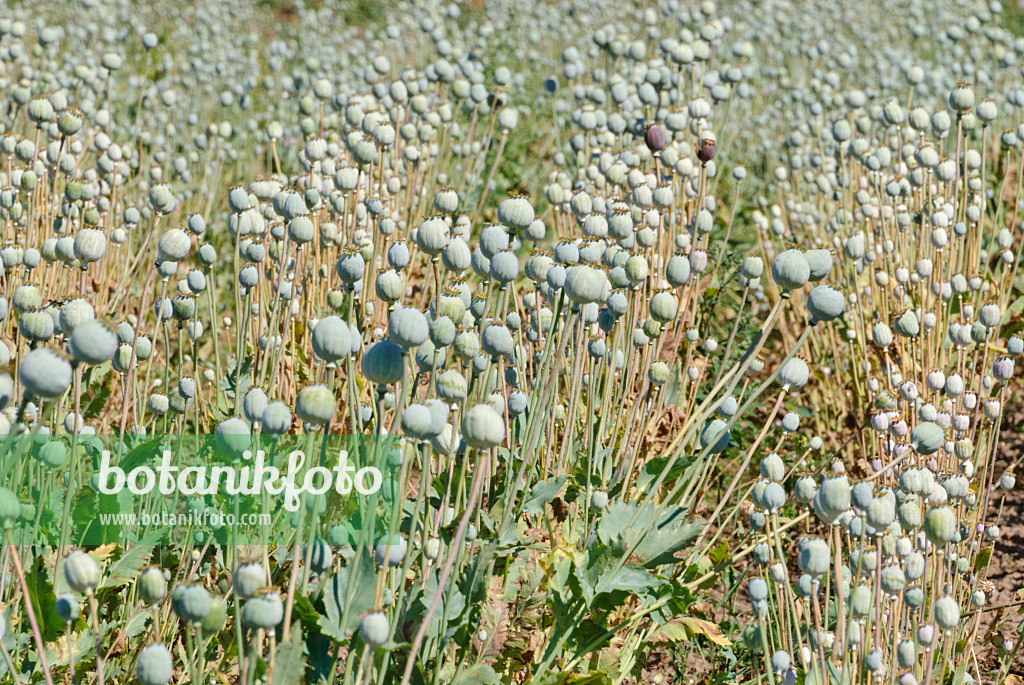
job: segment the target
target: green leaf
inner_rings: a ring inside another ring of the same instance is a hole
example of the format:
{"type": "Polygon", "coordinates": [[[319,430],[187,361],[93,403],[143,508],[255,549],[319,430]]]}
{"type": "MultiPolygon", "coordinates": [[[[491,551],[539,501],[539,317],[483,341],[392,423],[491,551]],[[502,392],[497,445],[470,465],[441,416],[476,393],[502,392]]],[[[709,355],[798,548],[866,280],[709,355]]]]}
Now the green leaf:
{"type": "Polygon", "coordinates": [[[370,549],[357,550],[358,560],[342,566],[329,581],[325,589],[324,596],[325,615],[320,617],[318,624],[324,634],[338,640],[347,641],[350,635],[357,627],[361,616],[371,608],[374,600],[376,589],[373,561],[370,557],[370,549]]]}
{"type": "Polygon", "coordinates": [[[451,681],[451,685],[497,685],[501,682],[500,679],[492,667],[484,664],[476,664],[466,670],[459,672],[455,679],[451,681]]]}
{"type": "Polygon", "coordinates": [[[655,524],[631,551],[643,560],[646,567],[652,567],[676,562],[675,553],[693,544],[707,523],[700,519],[688,520],[684,509],[680,507],[667,507],[660,512],[655,524]]]}
{"type": "Polygon", "coordinates": [[[272,685],[298,685],[304,681],[307,659],[305,653],[305,642],[302,636],[302,630],[300,624],[296,623],[288,641],[280,644],[276,653],[272,681],[272,685]]]}
{"type": "Polygon", "coordinates": [[[31,604],[44,642],[50,642],[55,640],[59,637],[63,623],[56,611],[56,596],[54,589],[47,576],[47,569],[43,556],[36,556],[25,577],[31,604]]]}
{"type": "Polygon", "coordinates": [[[535,484],[524,501],[523,506],[524,511],[533,515],[538,515],[542,513],[544,504],[548,503],[556,497],[564,485],[569,475],[562,475],[564,476],[555,477],[540,481],[535,484]]]}
{"type": "Polygon", "coordinates": [[[116,562],[111,564],[105,577],[101,583],[99,588],[116,587],[128,585],[136,580],[141,569],[146,565],[153,550],[153,546],[145,545],[134,545],[124,551],[116,562]]]}

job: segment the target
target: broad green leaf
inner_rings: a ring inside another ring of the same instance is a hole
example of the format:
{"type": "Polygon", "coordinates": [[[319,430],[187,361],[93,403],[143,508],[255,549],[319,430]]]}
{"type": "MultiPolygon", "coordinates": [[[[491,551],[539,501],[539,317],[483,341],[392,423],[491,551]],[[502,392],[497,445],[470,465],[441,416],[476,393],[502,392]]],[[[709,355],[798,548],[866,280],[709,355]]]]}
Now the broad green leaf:
{"type": "Polygon", "coordinates": [[[301,624],[296,623],[288,641],[280,644],[277,649],[274,665],[274,670],[272,678],[272,685],[298,685],[304,681],[307,659],[305,653],[305,642],[302,636],[301,624]]]}
{"type": "Polygon", "coordinates": [[[104,578],[100,584],[99,588],[120,587],[134,582],[138,576],[140,570],[146,565],[153,550],[153,546],[145,545],[133,545],[124,550],[118,560],[110,565],[104,578]]]}
{"type": "Polygon", "coordinates": [[[525,498],[523,506],[524,511],[533,515],[538,515],[542,513],[544,504],[553,500],[561,490],[569,475],[550,478],[536,483],[525,498]]]}

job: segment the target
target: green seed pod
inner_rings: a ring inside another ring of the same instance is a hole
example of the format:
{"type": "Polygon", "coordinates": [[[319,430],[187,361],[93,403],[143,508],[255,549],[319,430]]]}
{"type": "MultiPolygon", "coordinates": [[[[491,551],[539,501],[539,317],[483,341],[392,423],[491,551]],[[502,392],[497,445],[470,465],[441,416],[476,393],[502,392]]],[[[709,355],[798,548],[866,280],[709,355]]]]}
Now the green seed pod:
{"type": "Polygon", "coordinates": [[[284,403],[279,401],[275,401],[268,404],[262,413],[260,418],[263,432],[274,435],[284,434],[290,429],[292,422],[292,416],[290,408],[284,403]]]}
{"type": "Polygon", "coordinates": [[[227,615],[227,606],[223,599],[219,597],[211,597],[209,611],[199,624],[204,635],[208,636],[218,634],[223,627],[225,623],[227,615]]]}
{"type": "Polygon", "coordinates": [[[783,252],[774,259],[772,266],[772,278],[783,291],[789,291],[801,288],[808,282],[810,275],[810,267],[802,252],[794,248],[783,252]]]}
{"type": "Polygon", "coordinates": [[[949,595],[944,595],[936,600],[934,607],[934,618],[937,625],[942,629],[946,631],[952,631],[958,626],[960,619],[960,608],[955,599],[949,595]]]}
{"type": "Polygon", "coordinates": [[[866,518],[869,526],[878,531],[884,531],[895,519],[895,504],[894,500],[884,496],[874,498],[866,512],[866,518]]]}
{"type": "Polygon", "coordinates": [[[320,319],[314,327],[312,333],[312,345],[314,354],[319,358],[329,363],[336,363],[349,355],[352,350],[348,326],[340,317],[332,315],[320,319]]]}
{"type": "Polygon", "coordinates": [[[188,254],[191,248],[191,240],[188,234],[184,230],[177,228],[173,228],[164,233],[158,242],[158,253],[161,261],[178,262],[184,259],[188,254]]]}
{"type": "Polygon", "coordinates": [[[872,340],[873,344],[880,348],[885,349],[893,343],[893,335],[891,329],[884,323],[880,322],[875,324],[872,330],[872,340]]]}
{"type": "Polygon", "coordinates": [[[825,523],[834,524],[840,515],[849,509],[851,501],[851,488],[845,475],[824,478],[816,493],[813,502],[815,512],[825,523]]]}
{"type": "Polygon", "coordinates": [[[462,426],[462,434],[467,445],[479,449],[487,449],[501,444],[505,437],[505,426],[501,415],[488,404],[480,403],[470,408],[463,417],[462,426]]]}
{"type": "Polygon", "coordinates": [[[842,292],[828,285],[819,285],[812,289],[808,297],[807,306],[812,315],[814,322],[829,322],[842,315],[845,308],[845,298],[842,292]]]}
{"type": "MultiPolygon", "coordinates": [[[[67,593],[57,597],[55,607],[57,614],[65,624],[74,622],[80,616],[80,606],[77,599],[73,593],[67,593]]],[[[1,635],[4,630],[0,630],[1,635]]]]}
{"type": "Polygon", "coordinates": [[[922,515],[920,506],[916,498],[903,502],[898,507],[897,514],[900,524],[905,530],[913,530],[920,526],[922,522],[922,515]]]}
{"type": "Polygon", "coordinates": [[[760,257],[751,256],[744,258],[741,264],[741,274],[749,280],[754,280],[760,277],[764,271],[764,264],[760,257]]]}
{"type": "Polygon", "coordinates": [[[917,661],[917,649],[916,644],[913,640],[905,639],[899,642],[897,646],[897,663],[902,668],[908,669],[913,667],[917,661]]]}
{"type": "Polygon", "coordinates": [[[381,385],[388,385],[396,383],[402,379],[403,373],[403,365],[402,348],[394,342],[387,340],[381,340],[366,348],[363,354],[361,362],[361,368],[363,375],[372,382],[381,385]]]}
{"type": "Polygon", "coordinates": [[[760,463],[760,473],[762,478],[766,478],[776,482],[781,482],[785,477],[785,466],[780,456],[773,452],[763,457],[760,463]]]}
{"type": "Polygon", "coordinates": [[[14,523],[18,521],[21,515],[21,505],[16,494],[8,488],[0,487],[0,521],[6,529],[12,527],[14,523]]]}
{"type": "Polygon", "coordinates": [[[890,595],[897,595],[902,591],[906,583],[906,579],[902,569],[897,565],[887,565],[881,569],[880,584],[881,590],[890,595]]]}
{"type": "Polygon", "coordinates": [[[779,370],[777,378],[778,383],[785,389],[800,389],[805,385],[809,377],[809,369],[807,363],[798,357],[792,357],[779,370]]]}
{"type": "Polygon", "coordinates": [[[42,309],[37,309],[24,312],[19,319],[18,324],[18,330],[21,336],[32,342],[46,342],[53,336],[55,325],[53,319],[47,311],[42,309]]]}
{"type": "Polygon", "coordinates": [[[333,392],[324,385],[312,385],[304,388],[298,393],[296,403],[296,414],[303,422],[320,425],[328,425],[335,415],[337,408],[337,403],[333,392]]]}
{"type": "Polygon", "coordinates": [[[69,339],[69,350],[74,358],[80,362],[90,364],[97,365],[111,359],[117,347],[117,338],[113,329],[105,323],[97,319],[90,319],[77,325],[72,332],[69,339]]]}
{"type": "Polygon", "coordinates": [[[136,675],[141,685],[166,685],[170,680],[173,670],[172,657],[167,648],[161,643],[153,643],[142,649],[139,653],[136,666],[136,675]]]}
{"type": "Polygon", "coordinates": [[[149,567],[141,572],[138,579],[138,591],[140,599],[146,604],[151,606],[157,603],[166,596],[167,586],[167,582],[161,569],[157,567],[149,567]]]}
{"type": "Polygon", "coordinates": [[[360,621],[359,632],[362,639],[366,644],[372,647],[380,647],[386,643],[390,633],[390,625],[386,615],[382,612],[377,611],[366,614],[360,621]]]}
{"type": "Polygon", "coordinates": [[[728,447],[731,439],[731,434],[725,422],[719,419],[714,419],[706,424],[700,435],[700,445],[702,449],[709,449],[711,454],[715,454],[720,453],[728,447]]]}
{"type": "Polygon", "coordinates": [[[808,263],[810,270],[809,280],[815,282],[820,281],[828,276],[832,270],[833,262],[832,256],[830,251],[826,249],[816,249],[805,252],[804,256],[808,263]]]}
{"type": "Polygon", "coordinates": [[[389,318],[388,327],[388,337],[395,343],[407,349],[412,349],[422,344],[429,336],[429,326],[425,315],[418,310],[410,307],[405,307],[394,310],[389,318]]]}
{"type": "Polygon", "coordinates": [[[848,605],[851,614],[856,618],[863,618],[868,616],[874,604],[874,600],[872,588],[866,585],[857,585],[852,590],[849,596],[848,605]]]}
{"type": "Polygon", "coordinates": [[[101,579],[101,572],[99,566],[93,558],[81,550],[75,550],[68,555],[64,564],[64,574],[69,587],[74,591],[84,593],[88,595],[96,588],[101,579]]]}
{"type": "Polygon", "coordinates": [[[896,333],[902,337],[907,338],[913,338],[920,334],[920,326],[916,314],[912,311],[908,310],[895,320],[893,327],[896,333]]]}
{"type": "Polygon", "coordinates": [[[445,371],[438,376],[436,383],[436,391],[441,398],[450,402],[457,402],[465,399],[468,390],[466,381],[464,376],[456,370],[451,369],[445,371]]]}
{"type": "Polygon", "coordinates": [[[931,507],[926,514],[924,520],[923,529],[929,541],[934,545],[941,546],[954,540],[957,533],[957,523],[954,511],[948,506],[931,507]]]}
{"type": "Polygon", "coordinates": [[[602,270],[585,264],[578,264],[567,268],[566,273],[564,287],[566,295],[572,303],[579,304],[597,303],[602,301],[604,292],[608,282],[607,278],[602,270]]]}
{"type": "Polygon", "coordinates": [[[263,588],[267,583],[267,579],[265,571],[261,563],[257,561],[250,561],[240,564],[235,570],[233,576],[233,587],[236,595],[243,599],[247,599],[253,597],[259,589],[263,588]]]}
{"type": "Polygon", "coordinates": [[[817,484],[813,477],[807,476],[801,476],[796,481],[794,488],[794,496],[797,501],[804,504],[810,503],[813,499],[818,488],[817,484]]]}
{"type": "Polygon", "coordinates": [[[813,577],[818,578],[828,572],[831,559],[831,555],[827,541],[819,538],[813,538],[805,541],[798,555],[798,565],[801,571],[813,577]]]}
{"type": "Polygon", "coordinates": [[[667,323],[675,319],[678,311],[678,304],[673,294],[668,291],[661,291],[654,294],[651,298],[649,305],[649,310],[652,318],[661,323],[667,323]]]}
{"type": "Polygon", "coordinates": [[[921,422],[911,431],[910,438],[911,447],[920,454],[926,456],[932,455],[940,449],[944,443],[945,439],[943,430],[938,424],[928,421],[921,422]]]}
{"type": "Polygon", "coordinates": [[[922,589],[918,587],[914,587],[904,590],[903,597],[904,603],[911,608],[918,608],[924,603],[924,594],[922,589]]]}
{"type": "Polygon", "coordinates": [[[239,457],[250,447],[251,435],[248,424],[240,418],[229,418],[219,423],[215,430],[215,446],[220,453],[233,459],[239,457]]]}
{"type": "Polygon", "coordinates": [[[180,591],[176,589],[172,597],[172,607],[176,615],[191,624],[198,624],[210,611],[211,599],[208,591],[202,585],[190,585],[185,587],[180,591]]]}
{"type": "Polygon", "coordinates": [[[284,607],[279,594],[274,592],[253,596],[243,605],[241,618],[244,624],[252,628],[260,628],[266,630],[273,630],[283,619],[284,607]]]}

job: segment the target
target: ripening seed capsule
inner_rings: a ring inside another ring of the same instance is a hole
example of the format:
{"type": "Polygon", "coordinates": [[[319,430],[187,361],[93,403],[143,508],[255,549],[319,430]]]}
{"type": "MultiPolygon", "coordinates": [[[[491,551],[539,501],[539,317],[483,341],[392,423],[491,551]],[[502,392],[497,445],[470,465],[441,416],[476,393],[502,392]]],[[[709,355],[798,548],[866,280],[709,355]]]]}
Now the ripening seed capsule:
{"type": "Polygon", "coordinates": [[[798,357],[793,357],[779,369],[778,373],[777,380],[782,387],[787,390],[792,389],[800,389],[805,385],[809,377],[809,369],[806,362],[798,357]]]}
{"type": "Polygon", "coordinates": [[[100,582],[101,574],[99,566],[93,558],[81,550],[75,550],[66,557],[64,565],[64,574],[69,587],[74,591],[90,595],[100,582]]]}
{"type": "Polygon", "coordinates": [[[846,302],[842,292],[829,285],[819,285],[812,289],[808,297],[807,306],[812,315],[812,322],[829,322],[843,314],[846,302]]]}
{"type": "Polygon", "coordinates": [[[831,556],[828,543],[819,538],[813,538],[805,541],[798,554],[798,565],[801,571],[815,578],[819,578],[828,572],[831,556]]]}
{"type": "Polygon", "coordinates": [[[485,403],[479,403],[470,408],[463,417],[462,426],[462,434],[467,445],[479,449],[487,449],[501,444],[505,437],[505,426],[502,417],[493,407],[485,403]]]}
{"type": "Polygon", "coordinates": [[[774,260],[772,266],[772,276],[777,285],[785,291],[795,290],[801,288],[808,282],[810,275],[810,267],[805,257],[799,250],[789,249],[778,255],[774,260]]]}
{"type": "Polygon", "coordinates": [[[957,524],[954,511],[948,506],[931,507],[926,514],[924,520],[923,529],[929,541],[934,545],[941,546],[954,540],[957,534],[957,524]]]}
{"type": "Polygon", "coordinates": [[[320,425],[328,425],[333,418],[337,408],[336,400],[332,391],[324,385],[305,386],[297,395],[296,404],[296,414],[303,422],[320,425]]]}
{"type": "Polygon", "coordinates": [[[46,348],[38,348],[31,351],[23,358],[19,367],[19,378],[27,393],[32,396],[47,399],[56,398],[63,394],[71,384],[72,376],[72,367],[64,357],[46,348]]]}
{"type": "Polygon", "coordinates": [[[272,630],[283,620],[284,607],[279,594],[275,592],[271,592],[255,596],[246,601],[242,609],[241,616],[243,623],[251,627],[272,630]]]}
{"type": "Polygon", "coordinates": [[[958,626],[960,619],[960,609],[955,599],[949,595],[944,595],[937,599],[933,608],[935,621],[938,626],[945,631],[952,631],[958,626]]]}
{"type": "Polygon", "coordinates": [[[161,569],[157,567],[150,567],[141,572],[138,579],[138,586],[139,596],[146,604],[151,606],[157,603],[166,596],[167,586],[167,582],[161,569]]]}
{"type": "Polygon", "coordinates": [[[386,616],[383,612],[376,611],[367,614],[361,619],[359,629],[360,636],[365,643],[372,647],[380,647],[386,642],[390,633],[390,625],[386,616]]]}
{"type": "Polygon", "coordinates": [[[161,643],[154,643],[145,647],[140,651],[137,659],[136,672],[140,685],[166,685],[170,680],[173,670],[172,657],[167,648],[161,643]]]}

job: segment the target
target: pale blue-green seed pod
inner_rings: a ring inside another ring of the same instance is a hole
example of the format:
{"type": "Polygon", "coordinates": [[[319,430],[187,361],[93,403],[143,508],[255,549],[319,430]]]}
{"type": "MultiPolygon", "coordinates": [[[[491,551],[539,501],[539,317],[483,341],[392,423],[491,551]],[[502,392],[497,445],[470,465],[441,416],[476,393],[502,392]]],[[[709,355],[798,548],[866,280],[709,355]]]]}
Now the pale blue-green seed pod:
{"type": "Polygon", "coordinates": [[[834,524],[840,516],[850,508],[851,500],[851,488],[845,475],[827,477],[823,480],[815,495],[813,502],[815,512],[825,523],[834,524]]]}
{"type": "Polygon", "coordinates": [[[782,486],[776,482],[769,482],[765,487],[762,496],[763,509],[771,513],[777,512],[785,505],[786,497],[786,493],[782,486]]]}
{"type": "Polygon", "coordinates": [[[570,301],[576,304],[584,304],[601,302],[609,281],[602,270],[585,264],[579,264],[572,266],[565,270],[565,281],[564,286],[566,295],[570,301]]]}
{"type": "Polygon", "coordinates": [[[275,592],[271,592],[255,596],[246,601],[242,609],[241,616],[243,623],[249,627],[270,630],[274,629],[283,620],[284,606],[279,594],[275,592]]]}
{"type": "Polygon", "coordinates": [[[945,441],[945,436],[942,428],[937,424],[931,421],[923,421],[916,426],[911,432],[910,437],[910,445],[917,453],[926,456],[930,456],[939,450],[943,445],[945,441]]]}
{"type": "Polygon", "coordinates": [[[799,502],[806,505],[812,501],[816,493],[818,487],[816,482],[813,477],[807,476],[801,476],[796,481],[794,487],[794,498],[799,502]]]}
{"type": "Polygon", "coordinates": [[[241,456],[243,452],[249,448],[251,438],[249,426],[245,421],[239,418],[229,418],[219,423],[215,431],[215,443],[219,452],[234,459],[241,456]]]}
{"type": "Polygon", "coordinates": [[[842,292],[829,285],[819,285],[812,289],[808,297],[807,305],[812,317],[812,323],[821,322],[829,322],[842,315],[845,308],[845,298],[842,292]]]}
{"type": "Polygon", "coordinates": [[[809,369],[807,363],[798,357],[792,357],[779,370],[777,378],[777,382],[785,389],[800,389],[805,385],[809,377],[809,369]]]}
{"type": "Polygon", "coordinates": [[[351,351],[349,330],[347,325],[340,317],[332,315],[320,319],[313,328],[311,337],[313,351],[316,357],[330,363],[336,363],[347,356],[351,351]]]}
{"type": "Polygon", "coordinates": [[[873,344],[880,348],[885,349],[893,343],[893,335],[889,326],[882,322],[877,322],[872,329],[872,340],[873,344]]]}
{"type": "Polygon", "coordinates": [[[922,524],[922,515],[920,506],[916,498],[902,502],[897,509],[897,516],[901,526],[906,530],[914,530],[922,524]]]}
{"type": "Polygon", "coordinates": [[[464,375],[453,369],[445,371],[438,376],[436,383],[436,390],[439,396],[443,399],[450,402],[457,402],[465,399],[467,392],[467,385],[464,375]]]}
{"type": "Polygon", "coordinates": [[[691,273],[689,260],[685,255],[675,254],[669,260],[666,266],[665,276],[672,287],[678,287],[686,285],[689,282],[691,273]]]}
{"type": "Polygon", "coordinates": [[[826,249],[814,249],[804,253],[805,259],[807,260],[810,270],[809,280],[815,282],[820,281],[828,276],[831,272],[833,264],[832,256],[830,251],[826,249]]]}
{"type": "Polygon", "coordinates": [[[390,624],[385,613],[378,611],[366,614],[360,621],[359,632],[362,641],[371,647],[380,647],[386,643],[390,634],[390,624]]]}
{"type": "Polygon", "coordinates": [[[116,350],[117,344],[117,338],[115,333],[108,324],[97,319],[91,319],[78,324],[70,335],[68,350],[78,362],[96,365],[110,360],[116,350]]]}
{"type": "Polygon", "coordinates": [[[920,323],[915,312],[908,310],[895,320],[893,327],[896,333],[902,337],[907,338],[913,338],[918,336],[920,332],[920,323]]]}
{"type": "Polygon", "coordinates": [[[945,631],[951,631],[957,628],[960,620],[960,608],[955,599],[949,595],[944,595],[937,599],[934,606],[934,619],[939,628],[945,631]]]}
{"type": "Polygon", "coordinates": [[[808,282],[810,275],[810,267],[804,255],[799,250],[791,249],[783,252],[774,259],[772,266],[772,276],[777,285],[785,291],[795,290],[801,288],[808,282]]]}
{"type": "Polygon", "coordinates": [[[667,323],[675,319],[678,311],[678,304],[674,295],[668,291],[660,291],[653,295],[649,303],[649,310],[652,317],[660,323],[667,323]]]}
{"type": "Polygon", "coordinates": [[[28,396],[50,399],[61,396],[70,385],[72,380],[72,367],[65,357],[45,348],[38,348],[29,352],[21,361],[19,368],[19,378],[28,396]]]}
{"type": "Polygon", "coordinates": [[[725,422],[719,419],[714,419],[706,424],[700,435],[700,445],[702,449],[709,449],[710,453],[715,454],[723,452],[729,445],[731,438],[731,432],[728,430],[725,422]]]}
{"type": "Polygon", "coordinates": [[[929,509],[924,518],[923,529],[929,541],[936,546],[941,546],[954,541],[958,532],[955,512],[948,506],[937,506],[929,509]]]}
{"type": "Polygon", "coordinates": [[[292,420],[291,410],[284,402],[276,401],[268,404],[261,414],[260,419],[262,428],[262,432],[274,435],[284,434],[291,428],[292,420]]]}
{"type": "Polygon", "coordinates": [[[101,580],[101,572],[98,564],[93,558],[81,550],[75,550],[66,557],[64,564],[64,575],[69,587],[75,592],[84,593],[90,596],[101,580]]]}
{"type": "Polygon", "coordinates": [[[337,401],[332,391],[324,385],[310,385],[299,391],[296,402],[296,414],[303,422],[318,425],[329,425],[337,410],[337,401]]]}
{"type": "Polygon", "coordinates": [[[401,347],[390,340],[381,340],[371,345],[364,351],[361,362],[361,369],[364,376],[374,383],[381,385],[388,385],[396,383],[402,379],[404,366],[401,347]]]}
{"type": "Polygon", "coordinates": [[[143,648],[139,653],[136,664],[136,677],[141,685],[166,685],[170,680],[173,670],[173,662],[169,650],[162,643],[152,643],[143,648]]]}
{"type": "Polygon", "coordinates": [[[468,446],[480,449],[488,449],[501,444],[505,437],[505,426],[501,415],[487,403],[479,403],[470,408],[463,417],[462,426],[462,436],[468,446]]]}
{"type": "Polygon", "coordinates": [[[410,307],[405,307],[394,310],[389,318],[388,325],[388,337],[394,342],[407,349],[415,348],[427,340],[429,333],[429,326],[425,315],[417,309],[410,307]]]}
{"type": "Polygon", "coordinates": [[[819,578],[828,572],[831,559],[831,553],[827,542],[820,538],[813,538],[805,541],[798,554],[798,565],[801,571],[815,578],[819,578]]]}
{"type": "Polygon", "coordinates": [[[762,458],[759,469],[762,477],[777,482],[781,482],[785,477],[785,465],[780,457],[777,453],[773,452],[762,458]]]}

